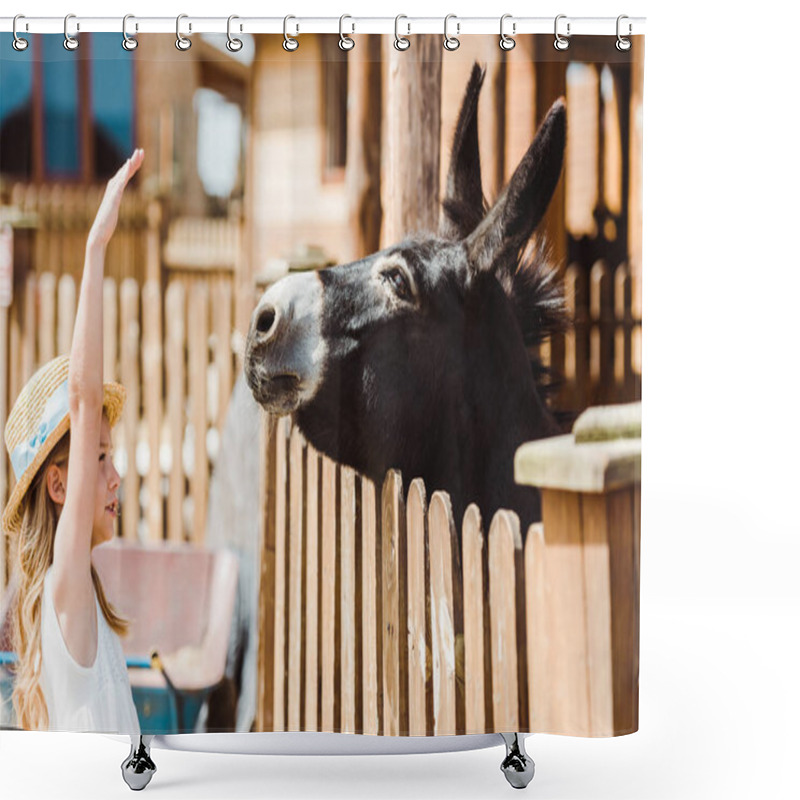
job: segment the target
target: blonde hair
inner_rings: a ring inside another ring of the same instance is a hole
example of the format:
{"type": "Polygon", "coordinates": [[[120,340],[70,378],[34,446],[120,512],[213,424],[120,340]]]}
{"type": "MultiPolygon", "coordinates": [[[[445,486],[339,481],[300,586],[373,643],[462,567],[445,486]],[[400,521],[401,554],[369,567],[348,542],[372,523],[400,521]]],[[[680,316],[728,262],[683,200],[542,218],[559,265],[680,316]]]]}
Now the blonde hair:
{"type": "MultiPolygon", "coordinates": [[[[68,431],[53,449],[36,474],[23,499],[22,506],[21,524],[15,536],[14,548],[18,579],[18,585],[11,629],[13,647],[18,656],[12,699],[18,727],[30,730],[48,730],[49,716],[43,691],[40,684],[41,668],[41,637],[42,603],[45,573],[53,562],[54,542],[58,517],[57,507],[48,492],[46,474],[50,464],[61,466],[66,463],[69,451],[70,436],[68,431]]],[[[107,600],[98,574],[92,565],[91,576],[102,613],[112,630],[120,636],[127,634],[129,622],[120,615],[107,600]]]]}

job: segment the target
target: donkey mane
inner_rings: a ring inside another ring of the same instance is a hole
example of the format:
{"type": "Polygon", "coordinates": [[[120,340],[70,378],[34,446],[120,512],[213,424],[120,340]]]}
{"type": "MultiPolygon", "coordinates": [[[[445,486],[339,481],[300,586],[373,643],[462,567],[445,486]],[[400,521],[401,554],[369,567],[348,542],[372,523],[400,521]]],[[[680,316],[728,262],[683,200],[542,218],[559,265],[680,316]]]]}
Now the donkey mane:
{"type": "Polygon", "coordinates": [[[513,307],[525,344],[528,349],[532,374],[537,388],[545,398],[551,397],[560,384],[561,376],[557,371],[543,364],[538,354],[538,345],[557,334],[565,332],[570,325],[564,291],[552,258],[550,247],[544,238],[536,237],[521,255],[513,269],[498,270],[496,276],[513,307]]]}

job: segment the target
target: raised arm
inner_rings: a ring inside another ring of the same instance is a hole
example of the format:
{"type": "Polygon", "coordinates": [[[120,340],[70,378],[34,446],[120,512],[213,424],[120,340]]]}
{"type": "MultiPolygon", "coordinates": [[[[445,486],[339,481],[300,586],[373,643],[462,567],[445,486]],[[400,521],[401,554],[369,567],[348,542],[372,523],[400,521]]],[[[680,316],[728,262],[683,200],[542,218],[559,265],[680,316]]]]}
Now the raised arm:
{"type": "MultiPolygon", "coordinates": [[[[91,620],[95,610],[93,586],[91,580],[91,544],[99,466],[103,391],[103,281],[105,250],[116,226],[120,204],[125,187],[142,163],[144,152],[137,149],[109,182],[87,241],[84,267],[70,355],[68,386],[70,424],[70,443],[65,496],[54,543],[53,586],[56,609],[71,621],[79,620],[79,628],[88,621],[90,633],[95,627],[91,620]]],[[[65,641],[74,640],[64,629],[65,641]]]]}

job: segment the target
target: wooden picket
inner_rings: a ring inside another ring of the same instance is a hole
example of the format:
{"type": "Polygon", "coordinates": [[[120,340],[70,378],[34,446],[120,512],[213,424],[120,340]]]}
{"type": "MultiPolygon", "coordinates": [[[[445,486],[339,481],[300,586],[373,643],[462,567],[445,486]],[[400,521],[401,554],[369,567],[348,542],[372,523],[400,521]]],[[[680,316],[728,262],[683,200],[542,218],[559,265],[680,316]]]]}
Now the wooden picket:
{"type": "MultiPolygon", "coordinates": [[[[321,570],[321,650],[320,657],[321,685],[321,730],[333,731],[338,723],[336,688],[338,681],[337,641],[339,637],[339,623],[337,611],[338,582],[340,578],[337,567],[338,561],[337,535],[338,507],[338,467],[333,461],[323,456],[321,477],[322,481],[321,493],[322,523],[321,564],[326,566],[321,570]]],[[[276,626],[280,618],[276,611],[276,626]]]]}
{"type": "Polygon", "coordinates": [[[368,478],[361,478],[362,498],[362,526],[361,531],[362,557],[362,605],[361,628],[363,648],[362,653],[362,733],[378,735],[381,731],[382,710],[380,700],[382,693],[381,644],[382,620],[382,608],[381,604],[382,590],[380,523],[380,513],[375,485],[368,478]]]}
{"type": "Polygon", "coordinates": [[[428,604],[428,589],[429,579],[426,573],[427,557],[427,507],[424,482],[416,478],[409,487],[407,509],[408,617],[409,688],[409,734],[414,735],[425,735],[427,731],[426,693],[428,665],[427,661],[426,608],[428,604]]]}
{"type": "Polygon", "coordinates": [[[319,709],[318,687],[319,673],[319,604],[321,572],[320,567],[320,472],[321,466],[320,455],[308,444],[306,454],[306,541],[304,621],[305,629],[305,687],[304,730],[314,731],[319,729],[318,715],[319,709]]]}
{"type": "Polygon", "coordinates": [[[464,665],[466,733],[482,733],[490,724],[492,707],[486,702],[491,695],[491,687],[486,685],[486,678],[491,676],[491,670],[486,669],[489,652],[484,643],[484,632],[487,627],[488,605],[485,601],[485,582],[484,577],[485,547],[480,510],[472,503],[466,510],[462,532],[463,544],[464,649],[464,665]]]}

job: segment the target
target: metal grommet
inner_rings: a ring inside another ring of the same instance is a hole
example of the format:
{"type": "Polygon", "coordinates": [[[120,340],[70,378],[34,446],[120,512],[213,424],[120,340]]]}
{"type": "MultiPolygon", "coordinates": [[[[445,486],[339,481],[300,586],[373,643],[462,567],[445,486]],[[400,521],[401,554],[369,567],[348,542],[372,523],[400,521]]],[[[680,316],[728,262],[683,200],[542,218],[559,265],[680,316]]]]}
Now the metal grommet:
{"type": "MultiPolygon", "coordinates": [[[[13,38],[12,45],[15,50],[19,52],[23,51],[28,48],[29,43],[26,39],[19,37],[17,33],[17,21],[20,19],[25,19],[25,15],[18,14],[13,19],[12,28],[13,38]]],[[[28,27],[26,22],[26,32],[28,27]]]]}
{"type": "MultiPolygon", "coordinates": [[[[243,46],[242,40],[232,37],[231,32],[231,22],[235,19],[239,19],[239,17],[235,15],[228,16],[227,27],[227,37],[226,48],[231,52],[237,52],[241,50],[243,46]]],[[[241,25],[240,30],[241,32],[241,25]]]]}
{"type": "MultiPolygon", "coordinates": [[[[63,44],[64,48],[70,51],[73,51],[78,48],[79,44],[78,39],[69,35],[68,30],[68,22],[70,18],[76,18],[76,14],[66,14],[64,22],[64,40],[63,44]]],[[[76,23],[76,30],[79,31],[79,23],[76,23]]]]}
{"type": "MultiPolygon", "coordinates": [[[[176,40],[175,44],[176,48],[182,51],[188,50],[191,46],[191,40],[183,36],[180,31],[180,21],[184,18],[188,18],[188,14],[179,14],[176,20],[176,40]]],[[[189,31],[191,34],[191,23],[189,23],[189,31]]]]}
{"type": "Polygon", "coordinates": [[[555,37],[554,46],[557,51],[562,51],[569,49],[570,23],[568,20],[566,27],[566,38],[559,34],[558,27],[560,19],[567,19],[567,15],[561,14],[556,16],[554,26],[554,31],[555,37]]]}
{"type": "MultiPolygon", "coordinates": [[[[620,32],[620,24],[623,19],[628,20],[630,18],[626,15],[621,15],[617,18],[616,31],[617,37],[616,48],[623,53],[631,49],[631,41],[628,39],[623,37],[620,32]]],[[[632,31],[632,27],[629,21],[628,26],[628,35],[631,35],[632,31]]]]}
{"type": "MultiPolygon", "coordinates": [[[[123,37],[121,45],[126,51],[132,51],[136,49],[138,45],[138,40],[127,35],[127,20],[130,19],[135,18],[133,14],[128,14],[123,17],[122,30],[123,37]]],[[[138,32],[138,22],[134,27],[138,32]]]]}
{"type": "MultiPolygon", "coordinates": [[[[456,37],[450,37],[448,34],[448,23],[450,19],[457,18],[455,14],[449,14],[445,17],[444,24],[444,34],[443,45],[446,50],[451,51],[457,50],[460,45],[460,40],[456,37]]],[[[460,22],[457,21],[456,26],[456,34],[460,34],[460,22]]]]}
{"type": "MultiPolygon", "coordinates": [[[[394,33],[395,37],[394,46],[398,51],[406,51],[411,45],[410,39],[399,35],[399,21],[402,19],[407,19],[407,15],[398,15],[395,19],[394,33]]],[[[407,22],[408,34],[410,34],[410,24],[407,22]]]]}
{"type": "MultiPolygon", "coordinates": [[[[353,39],[343,33],[343,23],[345,19],[352,19],[351,15],[345,14],[340,17],[339,24],[339,31],[340,39],[338,44],[340,49],[344,51],[348,51],[354,49],[355,43],[353,39]]],[[[355,32],[355,26],[353,22],[351,32],[355,32]]]]}
{"type": "MultiPolygon", "coordinates": [[[[514,48],[516,43],[514,39],[508,36],[504,32],[504,23],[507,18],[512,18],[512,14],[504,14],[500,20],[500,36],[499,45],[502,50],[509,51],[514,48]]],[[[512,21],[512,35],[516,35],[516,23],[512,21]]]]}
{"type": "MultiPolygon", "coordinates": [[[[299,46],[299,42],[296,38],[290,37],[287,30],[288,20],[297,18],[291,15],[287,15],[284,19],[284,24],[283,28],[284,36],[283,48],[288,52],[294,52],[299,46]]],[[[297,32],[299,32],[299,25],[296,25],[297,32]]]]}

